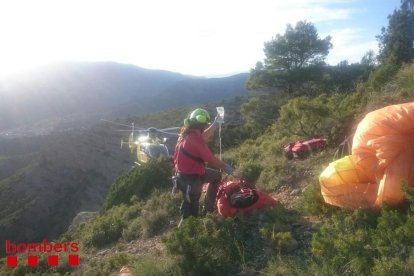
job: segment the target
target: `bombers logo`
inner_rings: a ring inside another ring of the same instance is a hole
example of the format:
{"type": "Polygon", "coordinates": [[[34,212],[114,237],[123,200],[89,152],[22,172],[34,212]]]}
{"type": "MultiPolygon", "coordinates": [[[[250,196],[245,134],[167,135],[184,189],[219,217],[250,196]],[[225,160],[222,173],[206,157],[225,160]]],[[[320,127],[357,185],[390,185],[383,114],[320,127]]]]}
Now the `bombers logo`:
{"type": "Polygon", "coordinates": [[[73,253],[77,253],[79,250],[79,246],[78,242],[67,242],[61,243],[57,242],[51,243],[44,240],[40,243],[20,243],[16,244],[6,239],[6,267],[17,267],[19,262],[19,258],[16,254],[27,254],[26,265],[30,267],[35,267],[39,265],[38,260],[38,256],[40,253],[44,253],[48,254],[47,258],[47,262],[48,266],[59,266],[59,257],[58,253],[69,253],[67,260],[68,266],[79,266],[80,261],[78,254],[70,254],[73,253]]]}

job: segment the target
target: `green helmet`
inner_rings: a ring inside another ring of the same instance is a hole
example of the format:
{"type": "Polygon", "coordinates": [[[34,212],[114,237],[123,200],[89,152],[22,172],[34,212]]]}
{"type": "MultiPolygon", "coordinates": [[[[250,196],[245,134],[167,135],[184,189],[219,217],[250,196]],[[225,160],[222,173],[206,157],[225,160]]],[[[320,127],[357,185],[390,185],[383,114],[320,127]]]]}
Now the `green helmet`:
{"type": "Polygon", "coordinates": [[[191,112],[190,116],[186,119],[184,120],[184,124],[186,125],[190,125],[194,126],[199,125],[204,125],[210,122],[210,116],[208,112],[204,109],[200,108],[198,108],[191,112]]]}

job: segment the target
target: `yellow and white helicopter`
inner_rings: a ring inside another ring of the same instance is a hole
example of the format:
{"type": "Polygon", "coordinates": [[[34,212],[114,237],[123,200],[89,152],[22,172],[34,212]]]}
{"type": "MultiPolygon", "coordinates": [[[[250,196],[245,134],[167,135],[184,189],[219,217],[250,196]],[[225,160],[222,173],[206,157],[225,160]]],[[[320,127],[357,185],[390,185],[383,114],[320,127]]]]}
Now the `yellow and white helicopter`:
{"type": "Polygon", "coordinates": [[[130,132],[129,136],[127,141],[121,138],[121,150],[123,146],[127,144],[132,154],[136,151],[136,155],[137,161],[134,162],[138,165],[140,165],[147,162],[151,159],[166,158],[164,159],[169,160],[170,156],[169,150],[166,143],[168,139],[165,136],[173,136],[178,137],[177,132],[171,132],[174,131],[178,131],[181,127],[174,127],[159,129],[152,127],[146,129],[136,128],[134,123],[127,125],[114,122],[106,120],[102,120],[109,122],[119,125],[129,127],[132,129],[130,130],[118,130],[126,132],[124,131],[130,132]],[[160,138],[160,136],[164,136],[164,137],[160,138]]]}

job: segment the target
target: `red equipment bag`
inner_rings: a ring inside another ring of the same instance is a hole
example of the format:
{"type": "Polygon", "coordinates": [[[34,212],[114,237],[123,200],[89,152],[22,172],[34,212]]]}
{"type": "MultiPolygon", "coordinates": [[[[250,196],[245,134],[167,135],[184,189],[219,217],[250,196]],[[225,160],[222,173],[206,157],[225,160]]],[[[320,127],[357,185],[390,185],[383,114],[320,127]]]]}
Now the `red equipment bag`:
{"type": "Polygon", "coordinates": [[[327,140],[317,137],[315,137],[309,140],[302,140],[290,143],[285,145],[283,149],[286,157],[290,160],[295,158],[296,159],[304,159],[309,156],[312,152],[320,151],[326,148],[327,144],[327,140]]]}
{"type": "Polygon", "coordinates": [[[225,217],[233,217],[239,212],[243,212],[244,214],[248,214],[254,210],[257,209],[269,207],[273,207],[279,202],[269,195],[259,190],[253,185],[249,185],[246,181],[238,179],[233,180],[228,182],[221,185],[219,188],[217,196],[217,207],[219,214],[225,217]]]}

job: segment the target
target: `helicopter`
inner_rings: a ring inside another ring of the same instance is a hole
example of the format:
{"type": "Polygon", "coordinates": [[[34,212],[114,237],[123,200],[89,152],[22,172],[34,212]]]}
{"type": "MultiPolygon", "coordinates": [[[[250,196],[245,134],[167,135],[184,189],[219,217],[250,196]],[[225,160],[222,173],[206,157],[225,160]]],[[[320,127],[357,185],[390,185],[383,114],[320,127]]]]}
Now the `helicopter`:
{"type": "Polygon", "coordinates": [[[168,138],[164,137],[162,139],[158,136],[161,134],[165,136],[177,136],[178,138],[178,133],[170,131],[178,131],[181,127],[174,127],[159,129],[152,127],[145,129],[135,127],[135,123],[131,123],[131,125],[122,124],[102,119],[104,121],[119,125],[124,126],[131,128],[131,130],[120,130],[118,131],[129,132],[128,140],[121,139],[121,149],[124,147],[122,146],[127,144],[132,154],[136,150],[136,155],[137,161],[134,162],[135,164],[140,165],[147,162],[151,159],[165,158],[167,161],[170,157],[169,150],[167,144],[168,138]],[[138,133],[138,135],[134,134],[138,133]]]}

